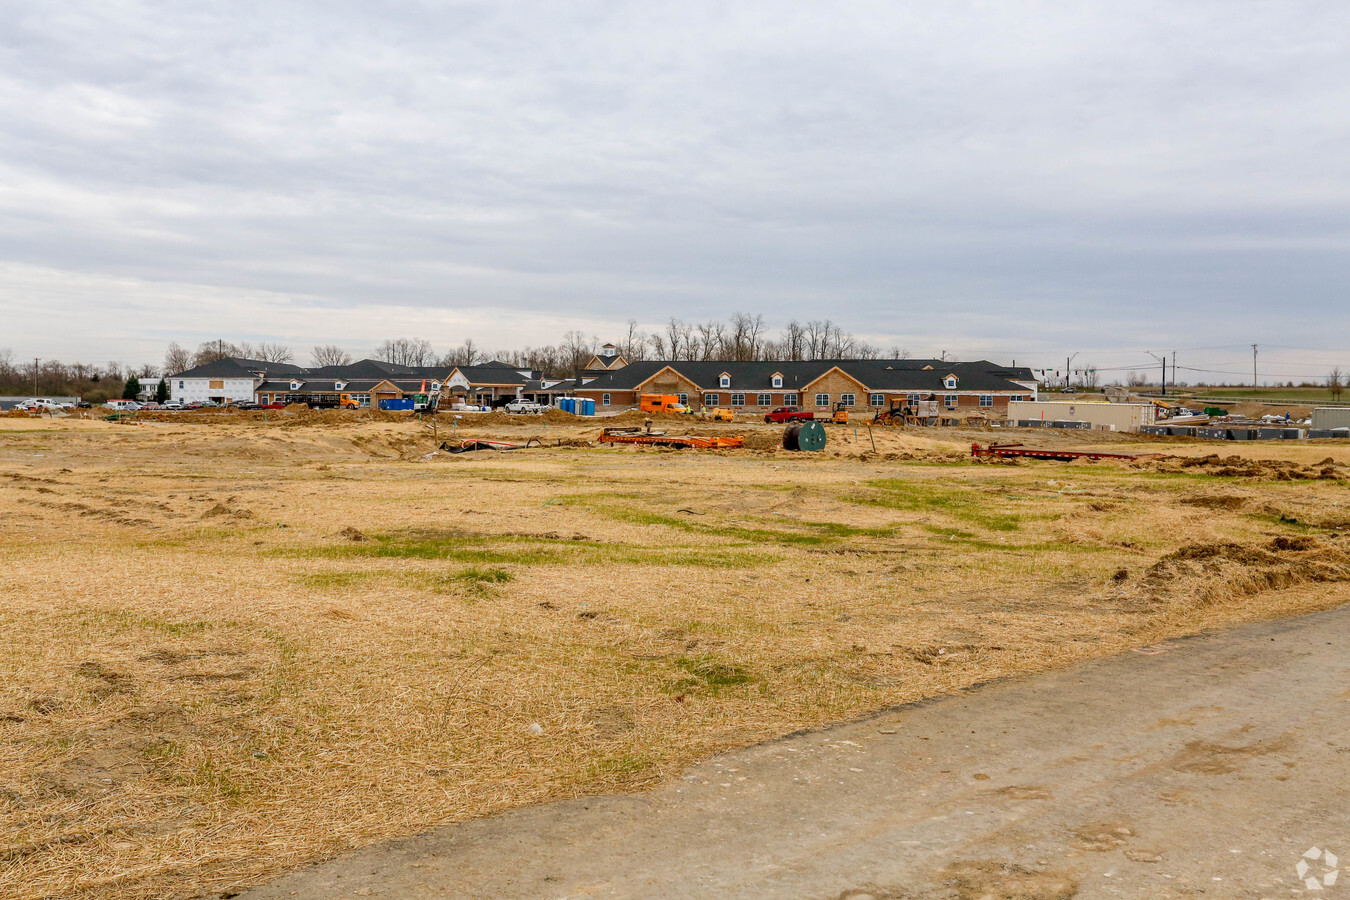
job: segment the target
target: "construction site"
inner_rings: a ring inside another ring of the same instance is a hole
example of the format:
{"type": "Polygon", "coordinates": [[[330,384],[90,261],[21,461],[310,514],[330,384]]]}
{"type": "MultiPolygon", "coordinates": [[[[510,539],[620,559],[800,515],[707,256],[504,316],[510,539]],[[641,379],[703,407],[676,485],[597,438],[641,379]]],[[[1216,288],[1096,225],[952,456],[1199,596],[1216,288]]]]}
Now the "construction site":
{"type": "Polygon", "coordinates": [[[1155,646],[1174,637],[1329,608],[1350,600],[1350,444],[1333,437],[1259,441],[1024,424],[928,426],[920,420],[714,421],[657,409],[592,420],[556,410],[533,416],[293,409],[79,417],[0,415],[0,562],[7,586],[0,627],[0,897],[175,898],[229,896],[303,865],[367,845],[546,801],[644,790],[667,783],[714,754],[1006,678],[1155,646]]]}

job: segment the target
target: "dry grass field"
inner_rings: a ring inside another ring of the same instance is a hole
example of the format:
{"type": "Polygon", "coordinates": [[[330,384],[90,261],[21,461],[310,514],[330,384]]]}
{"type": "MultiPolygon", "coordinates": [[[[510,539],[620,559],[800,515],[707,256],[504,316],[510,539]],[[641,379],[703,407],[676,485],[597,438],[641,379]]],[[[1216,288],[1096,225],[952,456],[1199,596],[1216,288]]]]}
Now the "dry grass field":
{"type": "Polygon", "coordinates": [[[1350,451],[1336,446],[1215,445],[1037,432],[1017,436],[1030,444],[1097,442],[1168,456],[1133,462],[972,462],[968,445],[989,433],[835,429],[824,454],[791,454],[773,448],[779,429],[741,425],[751,450],[713,452],[586,448],[595,425],[494,420],[462,435],[541,437],[546,447],[505,453],[437,454],[428,430],[405,419],[274,415],[135,424],[0,417],[0,897],[215,897],[344,849],[527,803],[644,787],[711,753],[994,679],[1135,648],[1201,629],[1319,609],[1349,600],[1350,451]]]}

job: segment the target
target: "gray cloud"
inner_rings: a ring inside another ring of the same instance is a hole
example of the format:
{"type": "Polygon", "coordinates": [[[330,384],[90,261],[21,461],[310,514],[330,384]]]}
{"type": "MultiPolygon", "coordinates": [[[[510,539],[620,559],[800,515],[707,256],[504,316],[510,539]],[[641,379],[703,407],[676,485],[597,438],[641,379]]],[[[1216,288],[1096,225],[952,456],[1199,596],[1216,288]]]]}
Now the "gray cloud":
{"type": "Polygon", "coordinates": [[[217,334],[360,344],[435,323],[434,342],[503,345],[552,341],[558,328],[606,329],[632,316],[645,323],[761,309],[774,320],[830,316],[879,343],[927,351],[971,347],[1006,357],[1075,348],[1160,348],[1159,323],[1215,344],[1268,340],[1325,348],[1345,323],[1350,193],[1350,65],[1343,48],[1350,8],[1319,2],[921,4],[853,3],[790,10],[781,4],[463,3],[81,3],[32,0],[0,28],[0,313],[0,346],[55,355],[158,356],[165,335],[217,334]],[[108,297],[175,297],[144,329],[112,327],[108,297]],[[49,298],[90,329],[53,329],[49,298]],[[113,331],[124,346],[102,350],[113,331]]]}

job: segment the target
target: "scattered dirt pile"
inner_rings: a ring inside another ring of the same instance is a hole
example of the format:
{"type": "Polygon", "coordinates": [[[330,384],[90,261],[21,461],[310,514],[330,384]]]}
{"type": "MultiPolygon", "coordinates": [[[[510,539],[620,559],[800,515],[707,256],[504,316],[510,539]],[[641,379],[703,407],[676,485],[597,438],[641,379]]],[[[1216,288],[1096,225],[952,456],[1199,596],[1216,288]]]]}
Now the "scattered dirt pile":
{"type": "Polygon", "coordinates": [[[1151,601],[1160,603],[1162,591],[1184,600],[1188,597],[1192,606],[1204,606],[1229,602],[1268,590],[1280,589],[1306,583],[1350,581],[1350,555],[1339,541],[1302,536],[1292,537],[1281,536],[1261,545],[1220,542],[1188,545],[1164,556],[1147,569],[1142,580],[1143,589],[1153,594],[1151,601]]]}
{"type": "Polygon", "coordinates": [[[1221,477],[1239,477],[1267,481],[1317,480],[1343,480],[1350,476],[1350,469],[1329,458],[1318,464],[1307,465],[1287,460],[1269,459],[1249,459],[1235,455],[1224,457],[1216,453],[1201,457],[1166,456],[1136,460],[1132,465],[1154,471],[1170,473],[1182,472],[1221,477]]]}

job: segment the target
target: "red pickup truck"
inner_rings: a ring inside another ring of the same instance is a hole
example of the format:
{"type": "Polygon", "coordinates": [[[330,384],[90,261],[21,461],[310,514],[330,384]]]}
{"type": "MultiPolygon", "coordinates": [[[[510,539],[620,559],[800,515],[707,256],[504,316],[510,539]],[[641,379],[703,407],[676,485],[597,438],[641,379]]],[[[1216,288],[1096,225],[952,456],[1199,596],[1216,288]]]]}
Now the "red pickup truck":
{"type": "Polygon", "coordinates": [[[780,423],[788,421],[805,421],[814,419],[814,412],[804,411],[798,406],[776,408],[764,416],[765,423],[780,423]]]}

